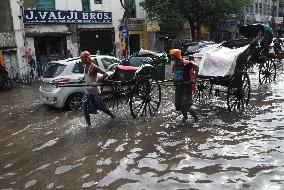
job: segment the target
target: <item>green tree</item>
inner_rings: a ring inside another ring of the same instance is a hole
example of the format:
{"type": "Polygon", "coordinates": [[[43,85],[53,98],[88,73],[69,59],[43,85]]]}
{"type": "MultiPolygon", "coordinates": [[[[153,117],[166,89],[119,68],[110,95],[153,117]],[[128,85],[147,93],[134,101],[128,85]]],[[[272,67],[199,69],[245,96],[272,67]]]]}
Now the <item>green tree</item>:
{"type": "Polygon", "coordinates": [[[227,17],[232,14],[237,14],[242,13],[244,9],[248,6],[252,4],[253,0],[190,0],[145,0],[139,4],[145,9],[148,14],[150,18],[156,18],[164,28],[175,32],[179,31],[184,21],[188,21],[190,25],[193,38],[200,37],[195,35],[198,34],[202,25],[210,26],[210,28],[214,28],[218,20],[223,19],[227,17]]]}

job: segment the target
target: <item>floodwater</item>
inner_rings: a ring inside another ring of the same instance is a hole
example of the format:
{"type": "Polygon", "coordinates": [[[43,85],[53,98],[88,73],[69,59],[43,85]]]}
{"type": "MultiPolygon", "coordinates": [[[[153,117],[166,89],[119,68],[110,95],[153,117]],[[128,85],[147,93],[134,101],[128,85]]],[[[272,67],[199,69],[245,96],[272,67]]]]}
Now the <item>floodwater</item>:
{"type": "Polygon", "coordinates": [[[158,112],[154,117],[133,119],[127,106],[122,106],[113,110],[117,117],[113,120],[104,114],[92,115],[92,128],[87,128],[82,114],[69,112],[48,107],[41,104],[36,86],[18,86],[14,91],[0,92],[0,132],[0,189],[33,189],[37,190],[48,189],[130,189],[205,189],[232,190],[236,189],[279,190],[284,190],[284,65],[278,69],[276,82],[258,87],[257,74],[250,74],[252,86],[252,93],[249,107],[243,112],[237,112],[229,113],[226,109],[226,101],[215,99],[195,105],[199,115],[199,123],[192,123],[191,117],[186,125],[181,122],[181,115],[175,111],[172,99],[173,91],[171,87],[163,88],[163,95],[162,104],[158,112]]]}

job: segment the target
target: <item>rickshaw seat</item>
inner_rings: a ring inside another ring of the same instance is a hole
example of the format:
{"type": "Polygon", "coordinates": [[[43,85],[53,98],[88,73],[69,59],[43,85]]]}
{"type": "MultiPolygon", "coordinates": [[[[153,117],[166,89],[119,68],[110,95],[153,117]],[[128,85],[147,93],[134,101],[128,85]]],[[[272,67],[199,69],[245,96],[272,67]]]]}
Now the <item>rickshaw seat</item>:
{"type": "Polygon", "coordinates": [[[139,68],[138,67],[130,66],[119,65],[118,64],[117,69],[127,71],[135,71],[139,68]]]}
{"type": "Polygon", "coordinates": [[[130,66],[118,65],[116,68],[116,69],[113,75],[112,79],[118,81],[125,81],[133,79],[135,75],[136,71],[139,68],[137,67],[130,66]]]}

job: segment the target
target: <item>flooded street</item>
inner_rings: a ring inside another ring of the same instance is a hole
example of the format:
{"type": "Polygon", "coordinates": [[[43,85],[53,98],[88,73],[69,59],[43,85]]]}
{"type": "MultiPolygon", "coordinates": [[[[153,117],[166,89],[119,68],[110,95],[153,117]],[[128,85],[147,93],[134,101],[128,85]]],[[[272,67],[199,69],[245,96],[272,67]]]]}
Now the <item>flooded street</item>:
{"type": "Polygon", "coordinates": [[[93,124],[92,128],[87,128],[82,114],[51,108],[42,104],[39,98],[37,86],[18,86],[14,91],[0,92],[0,132],[0,189],[66,189],[70,190],[81,189],[170,189],[215,189],[231,189],[284,190],[284,68],[283,63],[277,72],[276,82],[258,87],[258,74],[250,74],[252,90],[249,106],[244,112],[235,112],[229,113],[226,109],[226,100],[215,99],[195,105],[199,118],[199,123],[191,123],[192,118],[185,124],[181,123],[182,116],[175,111],[173,100],[173,87],[163,88],[162,101],[159,111],[154,117],[133,119],[127,105],[113,110],[117,117],[113,120],[103,114],[93,115],[91,119],[93,124]]]}

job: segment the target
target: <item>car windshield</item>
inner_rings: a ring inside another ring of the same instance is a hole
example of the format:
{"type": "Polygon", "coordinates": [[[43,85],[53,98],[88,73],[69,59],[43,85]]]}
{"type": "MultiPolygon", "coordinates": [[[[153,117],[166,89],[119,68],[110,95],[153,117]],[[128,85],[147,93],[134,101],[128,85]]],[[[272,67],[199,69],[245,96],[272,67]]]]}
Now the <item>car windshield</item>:
{"type": "MultiPolygon", "coordinates": [[[[115,64],[120,64],[120,61],[115,59],[107,58],[102,58],[101,61],[106,71],[107,70],[111,68],[109,67],[115,64]]],[[[113,68],[110,70],[114,71],[115,69],[115,67],[111,67],[113,68]]]]}
{"type": "Polygon", "coordinates": [[[138,67],[144,64],[146,63],[144,62],[151,60],[151,58],[149,57],[132,57],[130,58],[129,59],[129,65],[131,66],[138,67]]]}
{"type": "Polygon", "coordinates": [[[63,72],[66,67],[67,66],[62,64],[56,63],[50,63],[50,64],[47,69],[43,75],[43,78],[53,78],[58,76],[63,72]]]}

